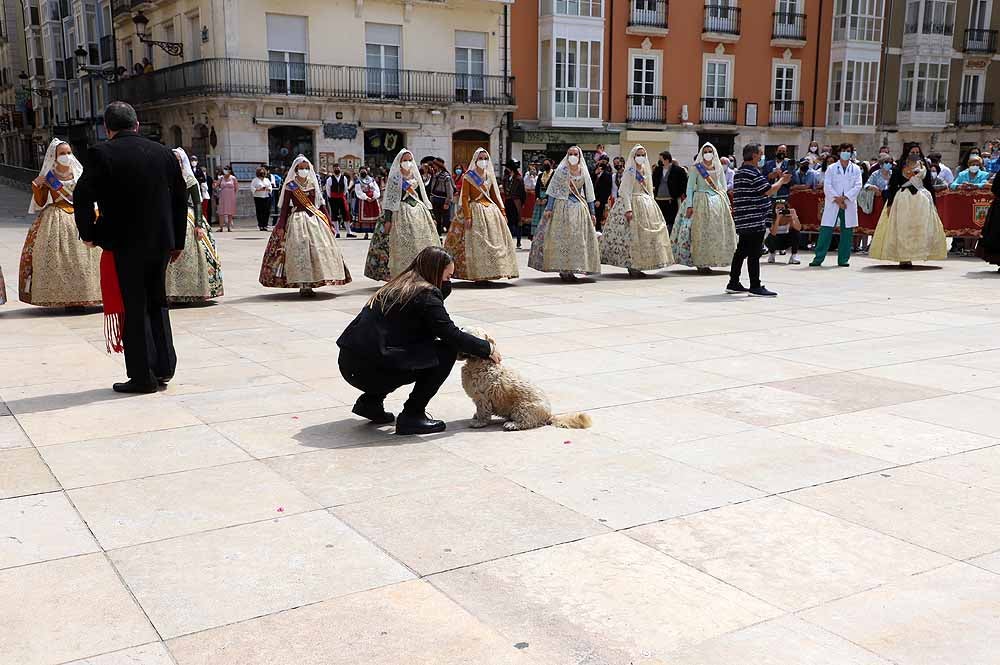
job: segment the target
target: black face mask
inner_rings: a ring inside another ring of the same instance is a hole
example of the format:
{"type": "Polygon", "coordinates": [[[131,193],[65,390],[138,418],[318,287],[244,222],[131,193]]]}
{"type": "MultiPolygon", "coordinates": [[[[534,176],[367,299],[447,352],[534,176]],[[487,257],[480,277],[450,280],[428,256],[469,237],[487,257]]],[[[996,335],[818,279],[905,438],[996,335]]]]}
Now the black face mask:
{"type": "Polygon", "coordinates": [[[362,178],[366,178],[368,175],[368,173],[363,171],[360,173],[360,177],[362,178]]]}
{"type": "Polygon", "coordinates": [[[543,171],[547,172],[551,170],[551,166],[549,164],[545,164],[542,168],[543,171]]]}
{"type": "Polygon", "coordinates": [[[440,290],[442,294],[443,299],[447,299],[452,291],[452,285],[450,280],[446,280],[442,282],[440,290]]]}
{"type": "Polygon", "coordinates": [[[776,152],[776,158],[777,160],[781,160],[785,159],[786,153],[782,152],[778,152],[777,154],[776,152]]]}

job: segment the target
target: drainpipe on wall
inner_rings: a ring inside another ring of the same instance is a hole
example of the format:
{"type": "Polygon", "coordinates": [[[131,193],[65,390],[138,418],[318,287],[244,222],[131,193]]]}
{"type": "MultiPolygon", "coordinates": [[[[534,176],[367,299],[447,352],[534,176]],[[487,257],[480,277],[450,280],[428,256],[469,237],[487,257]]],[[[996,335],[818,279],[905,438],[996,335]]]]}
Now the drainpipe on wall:
{"type": "MultiPolygon", "coordinates": [[[[512,153],[512,139],[510,131],[513,124],[513,112],[507,112],[501,121],[500,126],[500,135],[499,140],[501,152],[501,166],[506,163],[512,153]],[[508,131],[504,132],[504,120],[508,131]]],[[[509,60],[510,56],[509,35],[509,6],[505,4],[503,8],[503,68],[504,84],[505,90],[509,80],[509,60]]]]}
{"type": "MultiPolygon", "coordinates": [[[[819,67],[819,60],[820,46],[822,31],[822,22],[824,14],[824,0],[820,0],[819,7],[819,18],[817,32],[814,65],[814,80],[812,102],[812,116],[811,123],[810,142],[815,140],[815,134],[817,110],[819,67]]],[[[832,39],[832,25],[831,23],[831,41],[832,39]]],[[[830,67],[828,62],[828,72],[830,67]]]]}
{"type": "Polygon", "coordinates": [[[611,3],[611,20],[609,33],[607,55],[607,61],[611,66],[607,67],[608,77],[607,111],[605,120],[606,126],[611,122],[611,107],[613,103],[613,75],[614,69],[613,65],[614,41],[615,28],[614,23],[614,3],[611,3]]]}
{"type": "Polygon", "coordinates": [[[883,110],[885,102],[885,86],[886,78],[885,65],[887,64],[889,32],[893,15],[894,4],[894,0],[888,0],[888,10],[885,14],[887,18],[884,22],[883,31],[880,68],[879,98],[881,103],[877,103],[876,128],[881,133],[883,124],[883,110]]]}

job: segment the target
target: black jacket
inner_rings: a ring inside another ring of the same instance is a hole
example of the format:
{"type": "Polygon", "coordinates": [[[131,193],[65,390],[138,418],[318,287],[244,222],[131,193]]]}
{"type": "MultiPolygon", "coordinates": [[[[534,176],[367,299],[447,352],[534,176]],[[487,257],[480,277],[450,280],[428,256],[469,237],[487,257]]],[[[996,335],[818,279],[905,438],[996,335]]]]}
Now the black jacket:
{"type": "Polygon", "coordinates": [[[688,175],[684,168],[676,164],[671,164],[667,176],[667,185],[670,196],[679,202],[681,198],[685,196],[687,187],[688,175]]]}
{"type": "Polygon", "coordinates": [[[606,205],[611,196],[613,183],[611,174],[607,171],[604,171],[601,175],[594,180],[594,191],[596,199],[606,205]]]}
{"type": "Polygon", "coordinates": [[[186,188],[179,164],[171,150],[158,143],[130,131],[119,133],[113,138],[88,150],[88,164],[74,191],[75,218],[81,239],[93,242],[105,249],[157,255],[184,248],[187,215],[186,188]],[[100,217],[95,220],[94,203],[98,205],[100,217]]]}
{"type": "Polygon", "coordinates": [[[356,358],[377,367],[400,370],[418,370],[436,366],[439,359],[433,348],[433,341],[438,338],[456,348],[458,352],[487,359],[491,352],[490,343],[460,330],[451,320],[445,308],[441,291],[435,287],[417,295],[402,307],[393,307],[386,314],[379,308],[366,305],[359,314],[347,327],[337,341],[342,353],[350,353],[356,358]]]}

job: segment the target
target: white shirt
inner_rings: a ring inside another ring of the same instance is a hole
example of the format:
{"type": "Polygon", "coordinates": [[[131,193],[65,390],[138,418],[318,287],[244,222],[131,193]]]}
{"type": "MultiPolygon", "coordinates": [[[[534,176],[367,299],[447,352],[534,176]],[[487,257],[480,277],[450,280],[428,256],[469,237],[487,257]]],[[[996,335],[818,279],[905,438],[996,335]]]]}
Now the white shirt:
{"type": "Polygon", "coordinates": [[[533,175],[530,171],[524,175],[523,180],[524,186],[527,191],[531,191],[533,192],[536,186],[537,176],[533,175]]]}
{"type": "Polygon", "coordinates": [[[734,184],[734,177],[735,171],[730,167],[725,167],[725,175],[727,186],[727,191],[733,190],[734,184]]]}
{"type": "Polygon", "coordinates": [[[940,171],[939,175],[942,180],[949,185],[955,180],[955,176],[952,170],[943,163],[939,163],[939,167],[940,171]]]}
{"type": "Polygon", "coordinates": [[[272,188],[272,184],[269,178],[263,178],[255,177],[251,182],[251,190],[254,198],[268,198],[271,196],[272,188]],[[258,191],[258,188],[264,188],[264,191],[258,191]]]}

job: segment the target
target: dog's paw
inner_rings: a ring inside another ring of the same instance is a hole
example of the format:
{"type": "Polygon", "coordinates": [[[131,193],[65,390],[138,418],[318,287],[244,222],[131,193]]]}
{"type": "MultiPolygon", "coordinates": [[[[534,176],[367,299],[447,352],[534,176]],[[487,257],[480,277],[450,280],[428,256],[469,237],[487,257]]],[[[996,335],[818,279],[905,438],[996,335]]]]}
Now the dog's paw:
{"type": "Polygon", "coordinates": [[[470,424],[470,427],[477,429],[486,427],[490,424],[490,420],[479,420],[474,418],[470,424]]]}
{"type": "Polygon", "coordinates": [[[514,421],[508,421],[503,424],[503,428],[508,431],[516,431],[522,429],[518,423],[514,421]]]}

